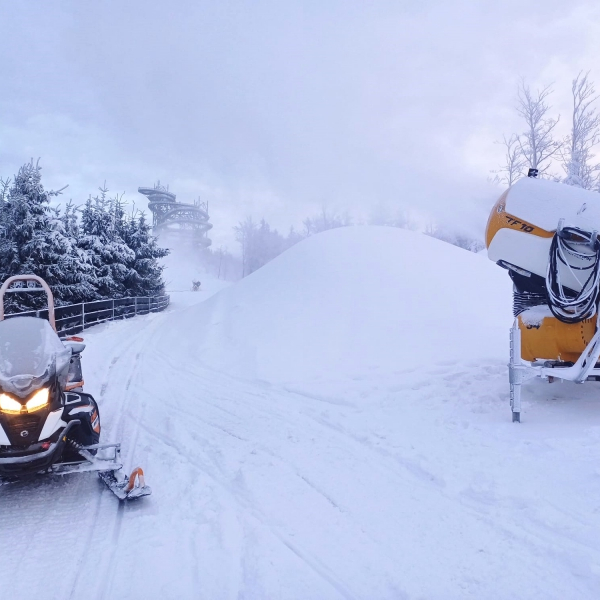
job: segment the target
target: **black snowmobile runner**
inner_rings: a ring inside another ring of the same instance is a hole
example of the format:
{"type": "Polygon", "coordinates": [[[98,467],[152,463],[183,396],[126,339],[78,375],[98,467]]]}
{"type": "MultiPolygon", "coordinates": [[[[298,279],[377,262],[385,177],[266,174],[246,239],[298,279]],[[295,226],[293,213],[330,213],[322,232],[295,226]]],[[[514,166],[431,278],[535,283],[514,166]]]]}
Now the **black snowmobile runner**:
{"type": "Polygon", "coordinates": [[[120,459],[120,444],[100,444],[101,425],[98,405],[91,395],[83,392],[83,380],[80,358],[85,345],[82,338],[70,336],[61,341],[56,331],[53,296],[49,287],[42,278],[33,275],[9,277],[0,288],[0,484],[43,473],[64,474],[78,472],[97,471],[100,478],[120,500],[128,500],[151,494],[151,490],[145,483],[142,468],[134,469],[129,477],[123,474],[120,459]],[[48,320],[31,316],[20,316],[4,319],[4,295],[12,292],[46,292],[48,303],[48,320]],[[9,288],[15,282],[35,282],[38,286],[9,288]]]}

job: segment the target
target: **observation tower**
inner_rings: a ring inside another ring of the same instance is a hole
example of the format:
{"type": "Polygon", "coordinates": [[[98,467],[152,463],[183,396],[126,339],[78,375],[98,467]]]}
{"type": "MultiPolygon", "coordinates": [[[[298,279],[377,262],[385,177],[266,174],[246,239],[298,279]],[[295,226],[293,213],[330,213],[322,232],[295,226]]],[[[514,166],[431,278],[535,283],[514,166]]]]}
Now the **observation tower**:
{"type": "Polygon", "coordinates": [[[159,181],[154,187],[139,187],[137,191],[148,198],[148,206],[153,215],[153,231],[155,235],[167,234],[183,239],[192,239],[206,249],[212,242],[208,236],[208,231],[214,226],[209,222],[208,203],[196,201],[192,204],[183,203],[176,200],[176,195],[168,191],[168,187],[162,186],[159,181]]]}

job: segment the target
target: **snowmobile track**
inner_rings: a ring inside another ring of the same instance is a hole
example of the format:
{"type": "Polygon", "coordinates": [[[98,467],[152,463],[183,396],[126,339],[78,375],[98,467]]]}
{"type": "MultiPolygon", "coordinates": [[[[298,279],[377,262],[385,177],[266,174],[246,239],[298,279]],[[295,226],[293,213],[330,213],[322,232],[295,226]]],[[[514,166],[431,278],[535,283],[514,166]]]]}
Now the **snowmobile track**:
{"type": "MultiPolygon", "coordinates": [[[[129,438],[125,439],[118,437],[125,434],[125,424],[137,387],[131,383],[138,383],[138,377],[141,364],[142,353],[154,331],[155,323],[149,323],[141,335],[130,340],[125,348],[119,348],[119,354],[111,359],[101,388],[103,392],[103,401],[101,406],[103,422],[103,439],[111,443],[121,441],[124,470],[127,472],[136,448],[140,421],[143,417],[143,409],[138,419],[133,419],[134,426],[129,438]],[[123,355],[137,349],[134,360],[128,363],[119,360],[123,355]],[[126,384],[120,394],[116,389],[118,382],[125,380],[126,384]],[[113,418],[106,419],[110,423],[105,427],[105,415],[110,412],[113,418]],[[116,417],[112,415],[117,408],[116,417]]],[[[86,546],[99,534],[98,527],[101,522],[103,531],[110,530],[110,552],[103,562],[99,563],[88,553],[82,553],[69,596],[73,600],[80,598],[85,589],[89,593],[89,580],[81,583],[81,573],[93,569],[99,585],[92,597],[99,599],[109,598],[114,574],[123,523],[123,518],[126,508],[124,503],[116,500],[111,492],[98,480],[98,493],[94,517],[91,521],[86,546]],[[87,563],[96,562],[96,568],[87,563]],[[110,527],[105,526],[110,515],[109,519],[110,527]],[[109,506],[101,507],[106,502],[109,506]]]]}

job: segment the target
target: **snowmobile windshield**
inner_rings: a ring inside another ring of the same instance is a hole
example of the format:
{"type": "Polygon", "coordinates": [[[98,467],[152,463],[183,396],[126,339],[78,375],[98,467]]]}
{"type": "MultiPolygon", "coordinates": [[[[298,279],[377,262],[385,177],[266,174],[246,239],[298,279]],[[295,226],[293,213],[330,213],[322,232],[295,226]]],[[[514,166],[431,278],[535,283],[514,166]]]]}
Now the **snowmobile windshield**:
{"type": "Polygon", "coordinates": [[[62,370],[69,361],[70,350],[63,345],[58,336],[46,320],[34,317],[16,317],[0,321],[0,385],[6,391],[12,391],[20,395],[44,383],[58,370],[62,370]]]}

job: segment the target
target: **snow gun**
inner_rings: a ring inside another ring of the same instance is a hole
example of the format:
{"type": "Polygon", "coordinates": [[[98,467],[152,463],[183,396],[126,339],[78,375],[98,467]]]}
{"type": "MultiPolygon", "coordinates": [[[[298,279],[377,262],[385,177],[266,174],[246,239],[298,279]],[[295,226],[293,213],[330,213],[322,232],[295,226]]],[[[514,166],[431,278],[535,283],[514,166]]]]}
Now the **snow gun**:
{"type": "Polygon", "coordinates": [[[99,408],[93,397],[83,391],[84,382],[81,367],[81,354],[85,347],[82,337],[60,338],[56,330],[53,294],[43,278],[31,275],[9,277],[0,288],[0,483],[9,483],[22,478],[45,473],[65,474],[97,471],[100,478],[120,500],[128,500],[150,495],[151,489],[145,485],[143,472],[139,467],[129,476],[123,474],[120,459],[120,443],[100,444],[101,430],[99,408]],[[39,317],[40,311],[34,312],[35,316],[5,316],[4,303],[5,295],[12,293],[46,292],[48,320],[39,317]],[[11,287],[15,283],[21,287],[11,287]]]}
{"type": "Polygon", "coordinates": [[[521,387],[524,381],[538,376],[551,382],[557,379],[579,382],[600,381],[600,334],[597,321],[600,284],[600,239],[600,198],[597,193],[555,182],[528,177],[520,180],[503,193],[492,209],[486,228],[486,243],[489,258],[508,271],[514,285],[513,313],[515,318],[510,334],[510,359],[509,366],[510,400],[513,422],[520,422],[521,404],[521,387]]]}

